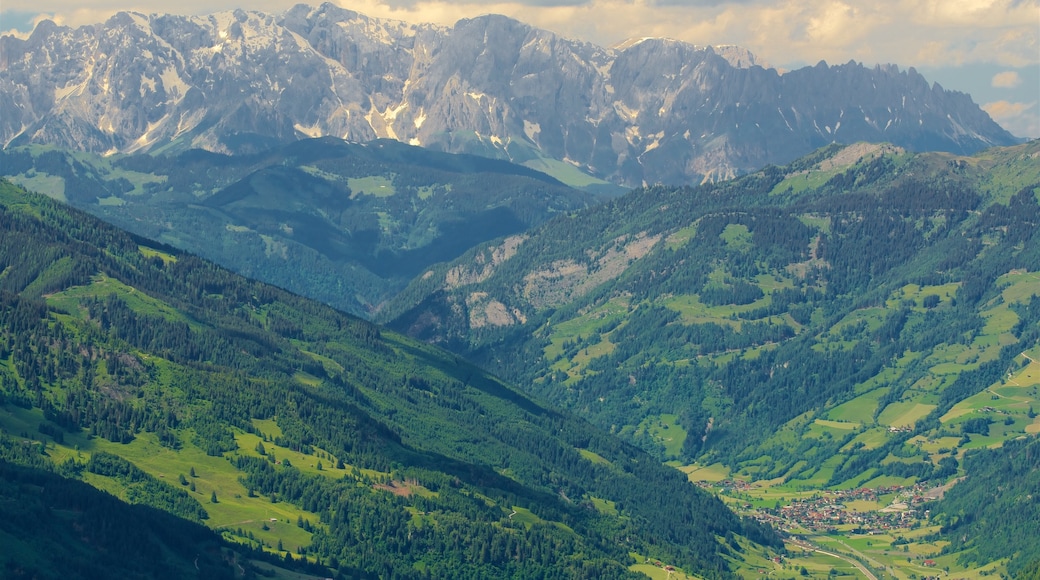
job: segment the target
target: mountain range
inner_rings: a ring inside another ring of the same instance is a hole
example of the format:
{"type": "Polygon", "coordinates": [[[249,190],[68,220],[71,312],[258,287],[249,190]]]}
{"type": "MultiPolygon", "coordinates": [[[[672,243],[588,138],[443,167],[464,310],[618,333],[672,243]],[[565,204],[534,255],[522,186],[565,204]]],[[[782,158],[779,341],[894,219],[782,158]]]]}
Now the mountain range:
{"type": "Polygon", "coordinates": [[[966,95],[931,85],[913,69],[902,71],[895,66],[819,65],[785,72],[759,66],[754,56],[738,47],[701,47],[661,38],[634,39],[609,49],[568,39],[505,17],[487,16],[463,20],[450,27],[380,20],[325,3],[317,8],[299,5],[278,16],[243,10],[191,17],[123,12],[103,23],[74,29],[43,21],[26,40],[8,36],[0,38],[0,143],[4,145],[46,144],[104,154],[176,151],[197,148],[226,153],[256,153],[305,137],[332,136],[355,141],[389,138],[438,150],[505,158],[556,174],[581,173],[626,186],[660,183],[687,184],[736,176],[772,163],[786,163],[830,142],[885,141],[910,149],[970,153],[989,146],[1014,144],[1015,139],[997,125],[966,95]]]}

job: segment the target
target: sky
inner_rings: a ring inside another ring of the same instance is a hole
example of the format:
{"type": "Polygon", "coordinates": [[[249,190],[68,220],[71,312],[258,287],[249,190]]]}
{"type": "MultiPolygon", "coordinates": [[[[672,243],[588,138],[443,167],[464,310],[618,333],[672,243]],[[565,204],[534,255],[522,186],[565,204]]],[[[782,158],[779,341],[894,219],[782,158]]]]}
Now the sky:
{"type": "MultiPolygon", "coordinates": [[[[868,65],[894,63],[904,69],[911,66],[942,87],[967,93],[1000,124],[1018,137],[1040,139],[1040,0],[646,0],[525,0],[484,2],[441,0],[332,0],[337,4],[370,16],[450,25],[460,19],[491,13],[504,14],[565,36],[609,47],[631,37],[664,36],[700,45],[732,44],[745,47],[771,66],[788,70],[824,61],[835,65],[853,60],[868,65]]],[[[130,10],[146,13],[202,14],[238,8],[279,14],[300,0],[180,0],[176,3],[152,0],[3,0],[0,12],[0,31],[23,35],[43,17],[71,27],[102,22],[117,11],[130,10]]]]}

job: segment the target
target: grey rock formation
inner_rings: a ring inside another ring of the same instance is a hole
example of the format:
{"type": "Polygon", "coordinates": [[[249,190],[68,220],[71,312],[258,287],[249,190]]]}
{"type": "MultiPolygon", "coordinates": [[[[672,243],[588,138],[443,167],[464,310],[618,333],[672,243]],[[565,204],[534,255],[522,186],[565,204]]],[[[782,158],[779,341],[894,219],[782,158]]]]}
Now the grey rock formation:
{"type": "Polygon", "coordinates": [[[356,141],[387,137],[439,150],[482,154],[523,163],[546,159],[569,163],[588,173],[619,184],[686,183],[732,176],[767,164],[786,162],[828,142],[885,141],[911,149],[965,152],[1016,142],[966,95],[928,84],[917,72],[891,66],[867,68],[853,62],[838,66],[819,65],[784,73],[757,64],[754,55],[738,47],[702,47],[665,39],[635,39],[609,49],[564,38],[499,15],[465,19],[449,28],[376,19],[327,4],[314,8],[300,4],[279,16],[239,10],[198,17],[120,13],[102,24],[72,29],[43,21],[28,39],[0,38],[0,144],[44,143],[97,152],[173,151],[196,147],[231,153],[258,151],[299,138],[329,135],[356,141]]]}

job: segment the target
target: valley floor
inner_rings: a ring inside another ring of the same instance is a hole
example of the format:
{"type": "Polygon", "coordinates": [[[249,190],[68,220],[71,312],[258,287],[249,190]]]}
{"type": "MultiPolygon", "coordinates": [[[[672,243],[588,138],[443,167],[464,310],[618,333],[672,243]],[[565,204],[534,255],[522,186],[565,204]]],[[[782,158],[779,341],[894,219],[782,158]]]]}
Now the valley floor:
{"type": "Polygon", "coordinates": [[[926,503],[940,498],[957,480],[942,485],[914,484],[852,489],[808,489],[779,481],[751,481],[730,475],[722,465],[704,466],[681,466],[694,483],[715,493],[739,513],[755,517],[786,533],[787,556],[762,555],[737,563],[738,572],[745,578],[833,578],[843,576],[875,580],[919,580],[933,578],[974,580],[990,576],[1006,575],[1006,562],[991,562],[981,566],[969,567],[958,564],[959,553],[941,553],[948,542],[934,539],[940,526],[930,525],[926,503]]]}

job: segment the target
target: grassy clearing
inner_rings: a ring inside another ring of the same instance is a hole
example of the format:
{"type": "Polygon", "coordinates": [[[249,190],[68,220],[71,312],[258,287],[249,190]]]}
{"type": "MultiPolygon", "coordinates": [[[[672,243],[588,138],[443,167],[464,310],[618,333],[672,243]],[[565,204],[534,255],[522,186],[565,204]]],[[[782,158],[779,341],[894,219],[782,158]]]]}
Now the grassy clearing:
{"type": "Polygon", "coordinates": [[[878,417],[878,423],[894,427],[900,427],[913,426],[917,420],[921,419],[928,415],[937,406],[910,401],[903,401],[890,404],[884,409],[878,417]]]}
{"type": "Polygon", "coordinates": [[[391,180],[384,176],[370,176],[361,178],[348,178],[348,186],[351,191],[351,198],[354,199],[361,195],[367,195],[377,197],[389,197],[395,194],[396,190],[391,180]]]}
{"type": "Polygon", "coordinates": [[[1001,294],[1005,302],[1027,303],[1033,295],[1040,295],[1040,272],[1016,271],[1004,275],[998,278],[996,282],[998,286],[1008,285],[1001,294]]]}
{"type": "Polygon", "coordinates": [[[783,569],[790,569],[789,577],[795,576],[802,577],[800,570],[804,567],[808,578],[821,579],[836,576],[851,578],[866,578],[859,569],[841,558],[806,549],[797,544],[787,543],[788,556],[783,569]]]}
{"type": "Polygon", "coordinates": [[[753,247],[752,236],[747,226],[740,224],[730,224],[725,227],[723,231],[719,236],[725,243],[728,249],[740,253],[745,253],[753,247]]]}
{"type": "Polygon", "coordinates": [[[164,264],[177,263],[177,257],[167,253],[145,246],[139,246],[139,250],[143,256],[150,258],[157,257],[161,259],[164,264]]]}
{"type": "Polygon", "coordinates": [[[74,314],[80,311],[79,304],[82,299],[104,299],[111,294],[117,295],[134,311],[142,314],[162,317],[168,320],[189,323],[193,322],[180,312],[167,304],[103,274],[97,274],[90,285],[72,287],[66,290],[50,295],[46,298],[49,305],[69,313],[74,314]]]}
{"type": "Polygon", "coordinates": [[[65,192],[66,184],[64,178],[40,172],[32,172],[31,175],[22,174],[8,177],[11,181],[27,190],[37,192],[57,200],[67,203],[67,198],[65,192]]]}
{"type": "Polygon", "coordinates": [[[655,417],[649,417],[640,423],[636,431],[637,435],[646,432],[657,442],[664,446],[666,457],[679,457],[688,432],[678,423],[678,414],[662,414],[655,417]]]}
{"type": "Polygon", "coordinates": [[[651,559],[641,554],[631,551],[630,556],[635,563],[629,566],[628,570],[640,573],[653,579],[680,580],[693,580],[698,577],[688,575],[681,570],[668,565],[667,563],[651,559]]]}
{"type": "Polygon", "coordinates": [[[512,514],[508,516],[511,521],[521,523],[529,529],[536,524],[554,523],[560,527],[567,528],[564,525],[544,520],[527,509],[519,506],[512,506],[512,514]]]}
{"type": "Polygon", "coordinates": [[[697,225],[696,223],[689,226],[679,229],[667,237],[665,241],[665,247],[671,250],[674,250],[680,248],[688,243],[696,235],[697,229],[697,225]]]}
{"type": "Polygon", "coordinates": [[[788,176],[771,190],[769,196],[780,195],[797,195],[806,191],[814,190],[822,186],[830,179],[836,175],[847,169],[843,167],[826,171],[814,170],[799,172],[788,176]]]}
{"type": "Polygon", "coordinates": [[[836,455],[827,459],[822,465],[818,467],[811,473],[807,477],[802,479],[792,480],[792,483],[803,487],[819,489],[823,488],[830,479],[834,472],[842,463],[843,457],[836,455]]]}
{"type": "Polygon", "coordinates": [[[707,466],[701,466],[694,464],[679,468],[686,473],[690,481],[717,482],[731,477],[729,468],[719,463],[707,466]]]}
{"type": "Polygon", "coordinates": [[[877,448],[885,444],[889,438],[889,432],[884,428],[878,427],[866,430],[855,437],[847,446],[842,448],[842,451],[847,451],[858,443],[862,444],[864,449],[868,450],[877,448]]]}
{"type": "MultiPolygon", "coordinates": [[[[337,373],[345,371],[342,365],[329,357],[300,348],[299,347],[300,352],[308,356],[314,360],[321,363],[325,368],[337,373]]],[[[299,346],[303,344],[301,341],[292,340],[293,344],[299,346]]]]}
{"type": "Polygon", "coordinates": [[[271,578],[275,580],[320,580],[324,578],[323,576],[314,576],[282,569],[265,562],[256,560],[250,560],[249,562],[252,566],[261,571],[261,575],[266,578],[271,578]]]}
{"type": "Polygon", "coordinates": [[[615,502],[608,500],[604,500],[596,497],[590,496],[590,500],[597,511],[602,514],[615,516],[618,515],[615,502]]]}
{"type": "Polygon", "coordinates": [[[612,465],[610,461],[604,458],[598,454],[592,451],[585,449],[577,449],[580,455],[584,458],[595,464],[606,465],[612,465]]]}
{"type": "Polygon", "coordinates": [[[610,186],[610,183],[589,175],[573,165],[560,160],[541,158],[541,157],[524,161],[523,165],[546,174],[571,187],[580,188],[591,186],[610,186]]]}
{"type": "Polygon", "coordinates": [[[831,426],[831,422],[824,422],[822,423],[814,421],[802,434],[803,437],[819,439],[826,438],[838,438],[842,437],[847,433],[848,429],[843,428],[838,428],[831,426]]]}
{"type": "Polygon", "coordinates": [[[802,214],[797,217],[805,225],[815,230],[818,230],[825,234],[829,234],[831,231],[831,218],[828,216],[824,216],[816,214],[802,214]]]}
{"type": "Polygon", "coordinates": [[[1025,425],[1031,422],[1027,420],[1028,410],[1040,411],[1040,364],[1033,363],[1013,376],[1003,385],[996,385],[963,400],[954,405],[940,420],[944,423],[954,424],[971,416],[988,416],[998,424],[1008,417],[1020,421],[1025,425]]]}
{"type": "Polygon", "coordinates": [[[125,205],[126,201],[122,198],[115,195],[97,199],[98,205],[108,207],[119,207],[125,205]]]}
{"type": "Polygon", "coordinates": [[[769,306],[773,300],[767,292],[765,296],[749,304],[737,305],[708,306],[701,302],[698,295],[682,295],[672,296],[660,301],[660,305],[678,312],[683,323],[691,324],[715,323],[720,325],[729,326],[739,330],[741,321],[730,318],[755,310],[769,306]]]}
{"type": "Polygon", "coordinates": [[[275,502],[269,497],[248,497],[248,490],[239,480],[240,475],[227,458],[209,456],[186,440],[180,450],[174,451],[160,445],[153,434],[143,434],[127,445],[114,444],[103,440],[97,440],[97,449],[118,453],[148,473],[175,485],[179,475],[189,476],[193,469],[197,477],[188,479],[197,488],[191,493],[211,515],[206,525],[214,529],[249,532],[272,547],[280,541],[287,550],[310,545],[312,535],[296,525],[297,519],[302,517],[316,524],[320,517],[284,502],[275,502]],[[210,503],[212,493],[217,495],[218,503],[210,503]]]}
{"type": "Polygon", "coordinates": [[[320,387],[323,380],[302,371],[298,371],[292,376],[296,381],[305,386],[314,387],[320,387]]]}
{"type": "MultiPolygon", "coordinates": [[[[236,433],[235,437],[239,447],[236,455],[259,457],[263,456],[258,451],[258,444],[262,442],[265,452],[264,456],[272,458],[277,462],[283,463],[287,461],[295,468],[308,475],[320,475],[336,479],[353,472],[353,466],[345,463],[343,468],[336,469],[337,460],[334,456],[316,448],[314,455],[308,455],[286,448],[275,445],[272,441],[262,441],[259,436],[249,433],[236,433]],[[321,470],[317,467],[321,462],[321,470]]],[[[375,477],[387,474],[372,470],[358,470],[363,474],[371,477],[375,477]]]]}
{"type": "Polygon", "coordinates": [[[821,426],[840,431],[848,431],[857,429],[861,426],[860,423],[852,422],[845,422],[821,419],[817,419],[813,422],[821,426]]]}
{"type": "Polygon", "coordinates": [[[857,422],[867,424],[872,424],[874,414],[877,409],[880,398],[889,391],[888,387],[883,387],[865,393],[830,410],[826,415],[828,419],[841,422],[857,422]]]}
{"type": "Polygon", "coordinates": [[[109,180],[117,180],[120,178],[124,178],[133,185],[134,188],[124,194],[128,196],[137,196],[144,195],[150,187],[157,185],[165,184],[168,180],[167,176],[162,176],[123,169],[121,168],[112,168],[108,176],[109,180]]]}
{"type": "MultiPolygon", "coordinates": [[[[628,314],[629,304],[627,300],[620,298],[615,298],[592,310],[576,317],[553,325],[549,339],[551,343],[543,349],[543,353],[547,360],[552,361],[560,359],[565,353],[564,343],[571,341],[582,341],[594,335],[601,335],[601,330],[606,326],[621,320],[628,314]]],[[[601,347],[598,352],[609,352],[604,349],[612,349],[612,345],[601,347]]]]}

